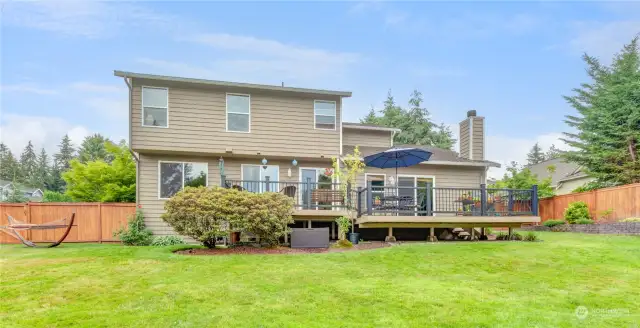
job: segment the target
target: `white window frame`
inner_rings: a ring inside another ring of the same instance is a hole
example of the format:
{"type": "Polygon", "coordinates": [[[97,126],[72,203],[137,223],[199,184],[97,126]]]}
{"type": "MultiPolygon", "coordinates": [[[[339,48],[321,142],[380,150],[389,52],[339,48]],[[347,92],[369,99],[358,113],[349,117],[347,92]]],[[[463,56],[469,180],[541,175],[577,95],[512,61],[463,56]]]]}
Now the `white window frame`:
{"type": "Polygon", "coordinates": [[[338,123],[337,118],[337,103],[336,101],[324,100],[314,100],[314,129],[319,130],[324,130],[335,131],[337,127],[338,123]],[[317,128],[316,123],[316,116],[322,116],[331,117],[331,115],[328,115],[316,114],[316,103],[319,102],[334,103],[334,116],[333,114],[334,119],[334,128],[332,129],[321,128],[317,128]]]}
{"type": "Polygon", "coordinates": [[[141,115],[142,113],[141,125],[142,127],[163,128],[169,128],[169,88],[161,87],[146,86],[142,86],[141,89],[141,115]],[[166,109],[167,121],[167,125],[165,126],[145,125],[144,123],[145,119],[145,115],[144,94],[144,89],[155,89],[166,90],[167,92],[167,106],[165,107],[147,106],[148,107],[158,109],[166,109]]]}
{"type": "Polygon", "coordinates": [[[226,93],[225,96],[225,117],[226,125],[225,130],[226,132],[239,133],[251,133],[251,95],[249,94],[233,93],[226,93]],[[228,97],[229,95],[234,96],[245,96],[249,98],[249,112],[247,113],[229,112],[228,105],[228,97]],[[229,121],[228,118],[229,113],[244,115],[248,115],[248,131],[237,131],[229,130],[228,125],[229,121]]]}
{"type": "MultiPolygon", "coordinates": [[[[436,206],[436,177],[433,175],[418,175],[402,174],[398,174],[397,177],[398,178],[402,177],[409,178],[413,178],[414,183],[412,188],[416,188],[418,178],[423,178],[432,179],[433,183],[432,190],[432,202],[433,210],[432,216],[435,216],[436,206]]],[[[417,198],[417,189],[414,189],[414,200],[418,199],[417,198]]],[[[395,184],[396,182],[396,188],[398,184],[398,179],[396,179],[395,184]]],[[[413,215],[417,217],[417,213],[413,215]]]]}
{"type": "MultiPolygon", "coordinates": [[[[270,180],[269,184],[271,185],[271,184],[275,185],[277,190],[276,191],[272,190],[269,191],[274,192],[279,192],[280,188],[280,166],[278,165],[266,165],[268,167],[276,167],[278,176],[276,180],[270,180]]],[[[240,178],[241,184],[244,180],[244,167],[258,167],[259,169],[259,174],[261,177],[263,171],[261,167],[265,165],[252,164],[241,164],[241,180],[240,178]]],[[[265,181],[267,180],[262,180],[260,177],[258,181],[265,181]]]]}
{"type": "Polygon", "coordinates": [[[181,161],[173,161],[159,160],[158,163],[158,180],[157,178],[158,184],[158,199],[161,200],[167,200],[171,198],[165,198],[161,197],[161,164],[164,163],[179,163],[183,165],[182,181],[182,185],[181,190],[184,189],[185,176],[184,173],[184,165],[185,163],[196,164],[204,164],[206,168],[206,173],[207,177],[205,181],[205,187],[209,187],[208,186],[209,177],[208,162],[203,162],[181,161]]]}

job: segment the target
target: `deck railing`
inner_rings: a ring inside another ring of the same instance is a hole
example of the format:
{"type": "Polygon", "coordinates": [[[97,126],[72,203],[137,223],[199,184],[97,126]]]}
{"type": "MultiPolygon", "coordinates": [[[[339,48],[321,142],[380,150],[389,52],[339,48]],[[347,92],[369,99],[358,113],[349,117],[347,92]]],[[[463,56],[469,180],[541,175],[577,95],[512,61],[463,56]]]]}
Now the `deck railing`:
{"type": "Polygon", "coordinates": [[[363,188],[352,188],[348,185],[343,192],[343,184],[328,182],[313,182],[309,180],[302,182],[259,180],[230,180],[223,177],[221,182],[223,186],[251,192],[280,192],[294,199],[294,206],[298,209],[324,210],[349,209],[356,211],[358,216],[367,215],[403,215],[428,216],[442,214],[461,216],[538,216],[538,206],[537,185],[530,189],[492,189],[482,185],[478,188],[443,188],[433,187],[429,184],[417,187],[389,186],[374,186],[370,184],[363,188]]]}
{"type": "Polygon", "coordinates": [[[262,180],[238,180],[222,179],[223,187],[258,193],[267,192],[278,192],[293,198],[296,209],[326,210],[355,209],[356,204],[357,191],[347,186],[345,189],[340,183],[324,182],[313,182],[310,180],[303,182],[281,181],[272,181],[268,179],[262,180]]]}

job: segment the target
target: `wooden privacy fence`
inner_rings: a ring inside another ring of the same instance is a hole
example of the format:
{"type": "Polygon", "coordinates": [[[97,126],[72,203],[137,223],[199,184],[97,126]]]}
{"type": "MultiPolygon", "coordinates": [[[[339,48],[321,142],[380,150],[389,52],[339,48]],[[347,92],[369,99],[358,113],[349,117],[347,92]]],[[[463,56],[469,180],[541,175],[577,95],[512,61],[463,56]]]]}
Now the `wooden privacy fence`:
{"type": "MultiPolygon", "coordinates": [[[[0,203],[0,225],[7,225],[7,214],[18,220],[28,223],[39,224],[70,217],[72,212],[76,212],[75,222],[65,242],[108,242],[119,241],[113,237],[113,232],[122,227],[126,226],[128,217],[136,212],[136,207],[134,203],[28,203],[22,204],[0,203]]],[[[52,230],[34,230],[23,232],[23,236],[34,242],[51,242],[62,236],[64,229],[56,229],[52,230]]],[[[0,232],[0,243],[20,243],[17,239],[0,232]]]]}
{"type": "Polygon", "coordinates": [[[595,219],[599,219],[603,211],[612,210],[611,214],[607,216],[606,220],[617,220],[632,217],[640,217],[640,183],[596,190],[588,192],[556,196],[549,198],[539,200],[539,213],[542,222],[551,219],[562,219],[566,208],[573,202],[582,201],[588,205],[591,215],[595,219]]]}

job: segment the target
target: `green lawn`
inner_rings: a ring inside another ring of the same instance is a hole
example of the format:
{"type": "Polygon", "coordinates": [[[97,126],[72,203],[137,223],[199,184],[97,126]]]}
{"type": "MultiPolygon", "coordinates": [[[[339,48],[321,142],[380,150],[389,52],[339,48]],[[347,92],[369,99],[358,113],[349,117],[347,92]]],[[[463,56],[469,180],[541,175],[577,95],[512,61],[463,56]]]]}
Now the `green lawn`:
{"type": "Polygon", "coordinates": [[[0,250],[1,283],[0,296],[0,326],[7,327],[398,327],[640,327],[640,237],[586,235],[563,233],[539,233],[544,242],[476,242],[416,244],[359,252],[299,255],[182,256],[171,253],[169,248],[79,244],[65,244],[55,249],[30,249],[20,246],[2,246],[0,250]],[[583,321],[576,317],[575,308],[582,305],[590,311],[583,321]]]}

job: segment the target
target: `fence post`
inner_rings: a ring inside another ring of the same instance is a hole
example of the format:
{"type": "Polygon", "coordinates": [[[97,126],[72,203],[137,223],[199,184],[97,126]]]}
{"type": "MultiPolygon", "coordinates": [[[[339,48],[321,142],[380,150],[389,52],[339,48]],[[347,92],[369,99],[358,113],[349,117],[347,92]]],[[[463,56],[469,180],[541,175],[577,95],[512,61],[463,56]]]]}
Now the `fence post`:
{"type": "Polygon", "coordinates": [[[307,185],[306,201],[307,199],[306,205],[307,207],[305,208],[310,209],[311,207],[311,178],[307,178],[306,187],[307,185]]]}
{"type": "Polygon", "coordinates": [[[102,204],[100,203],[98,203],[98,225],[99,229],[98,234],[99,232],[98,241],[100,243],[104,242],[103,241],[102,234],[102,204]]]}
{"type": "Polygon", "coordinates": [[[480,185],[481,189],[481,204],[480,215],[482,216],[486,216],[487,201],[487,197],[486,184],[482,184],[480,185]]]}
{"type": "Polygon", "coordinates": [[[270,177],[268,176],[265,177],[265,182],[266,186],[265,187],[265,191],[268,192],[270,191],[270,183],[269,185],[270,177]]]}
{"type": "Polygon", "coordinates": [[[537,185],[533,185],[532,188],[532,212],[533,216],[538,216],[538,187],[537,185]]]}
{"type": "Polygon", "coordinates": [[[372,215],[373,200],[372,193],[372,183],[371,181],[367,181],[367,194],[366,198],[367,204],[367,213],[368,215],[372,215]]]}

